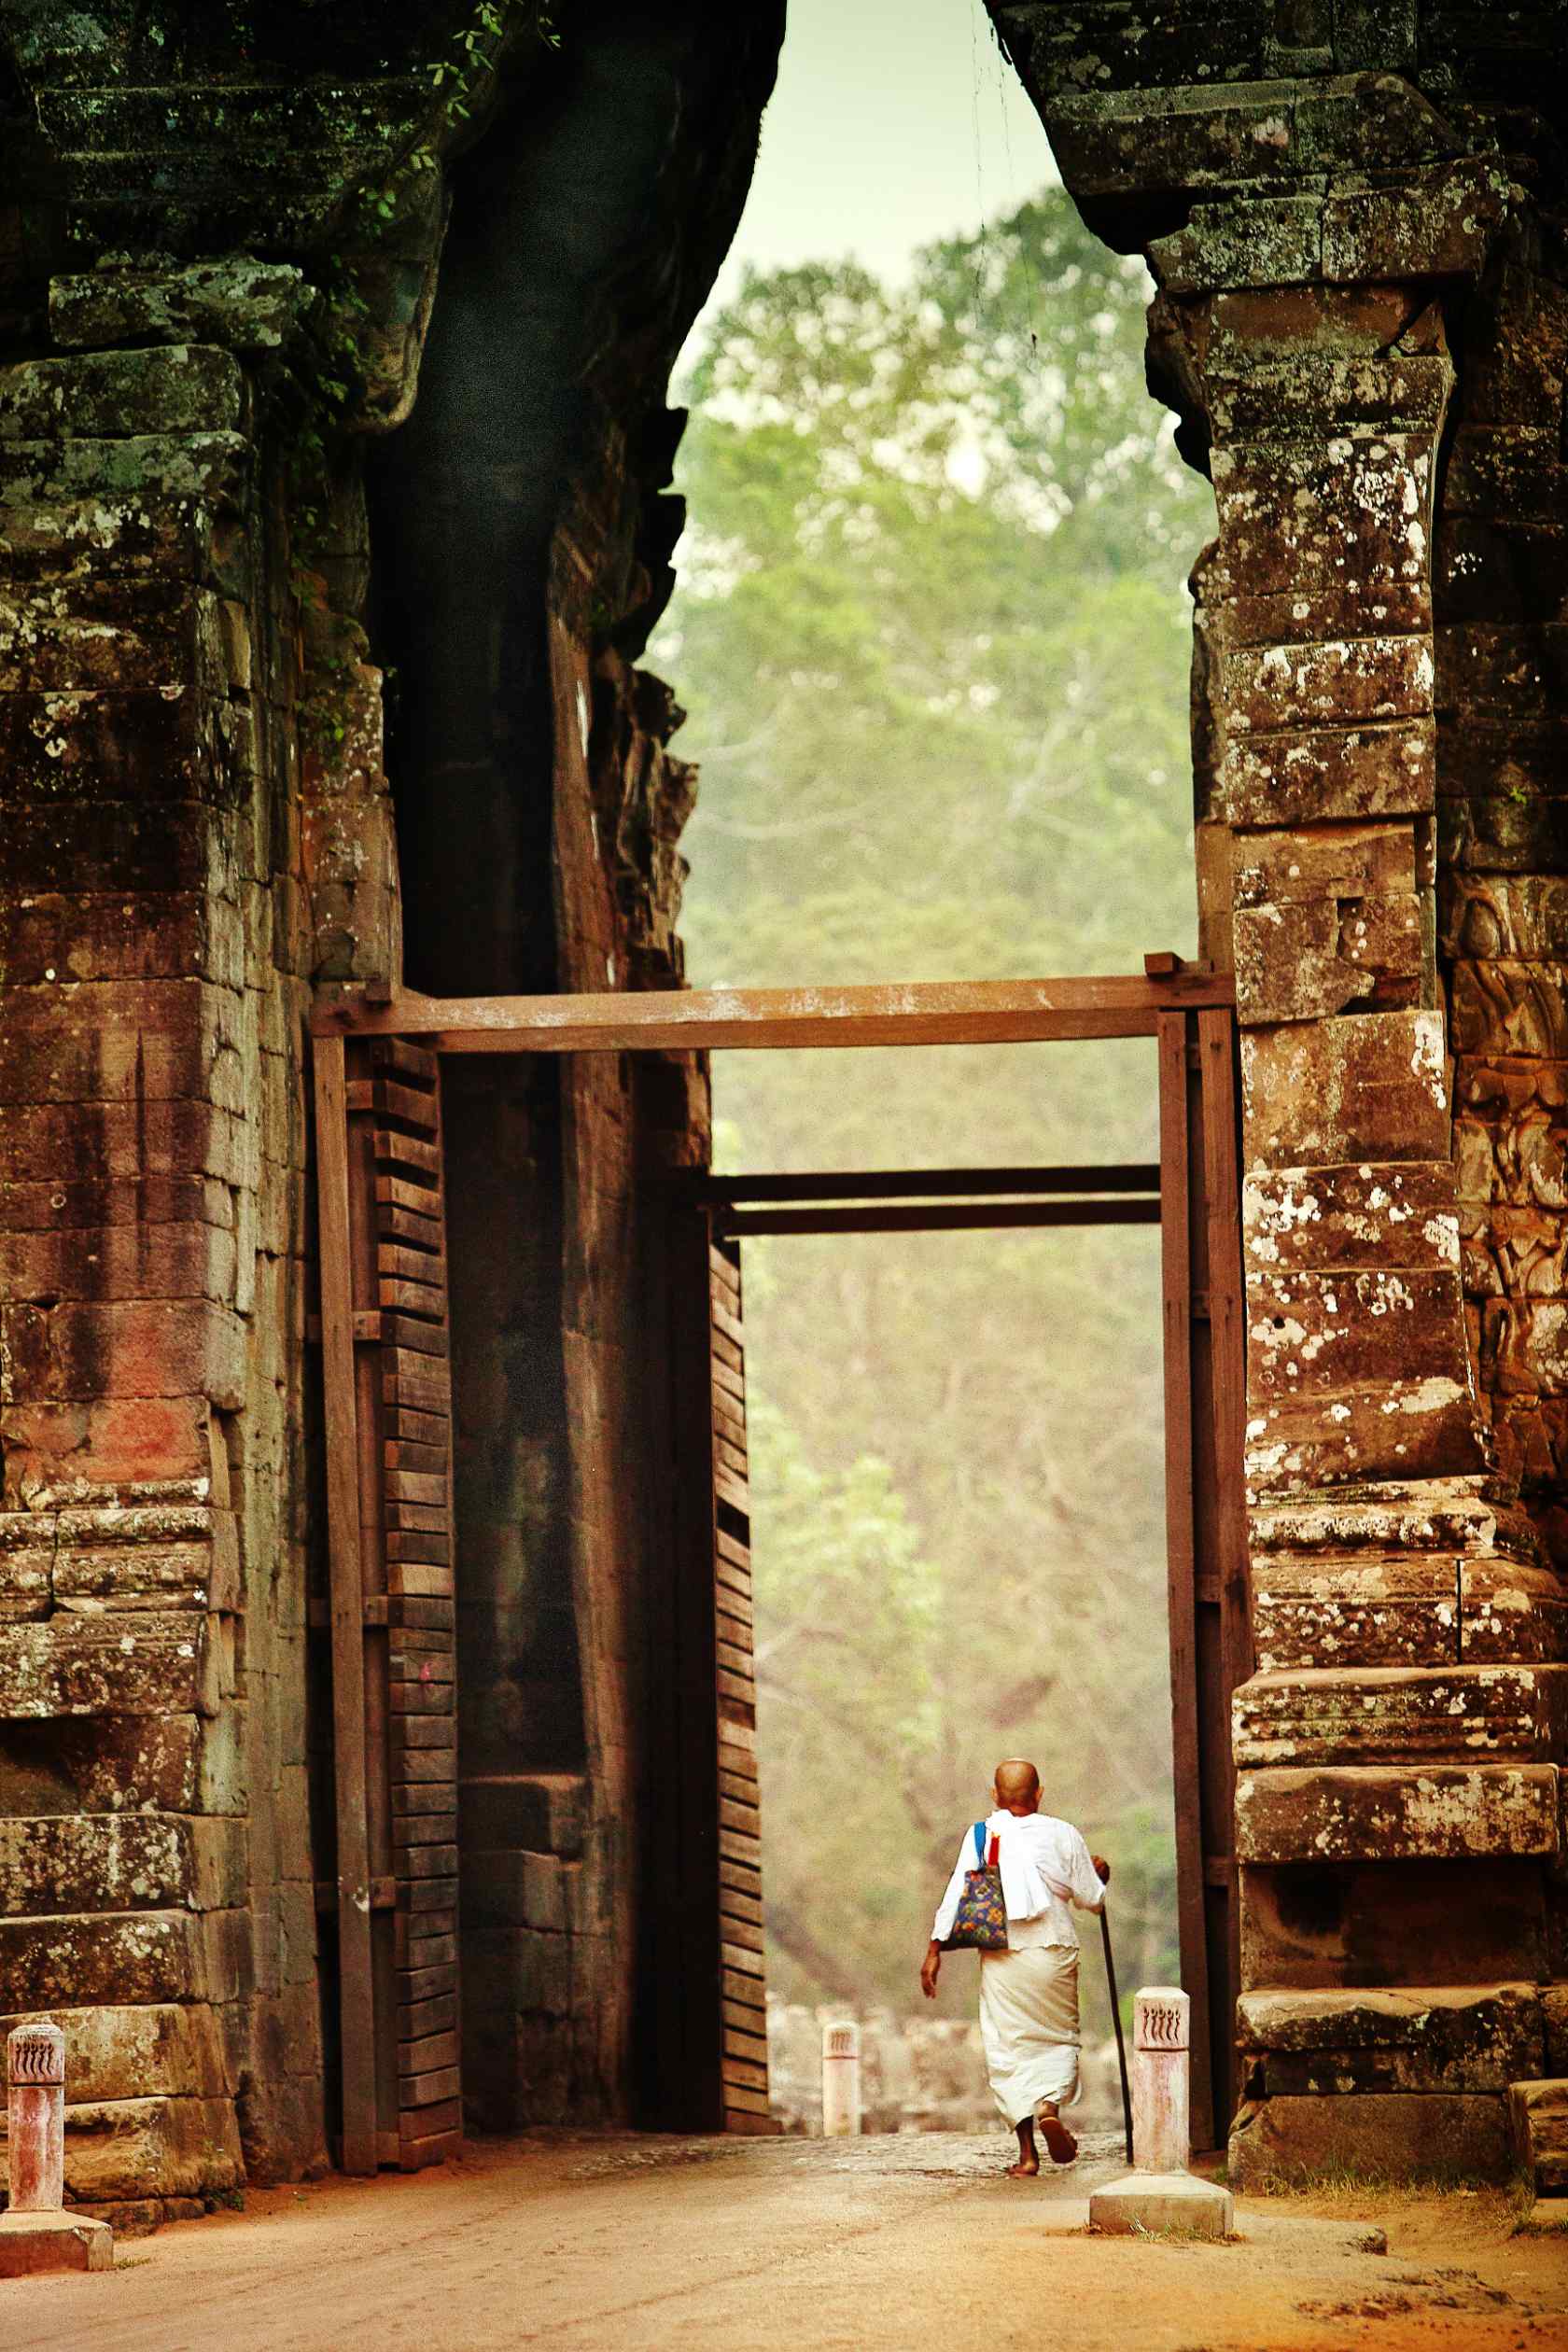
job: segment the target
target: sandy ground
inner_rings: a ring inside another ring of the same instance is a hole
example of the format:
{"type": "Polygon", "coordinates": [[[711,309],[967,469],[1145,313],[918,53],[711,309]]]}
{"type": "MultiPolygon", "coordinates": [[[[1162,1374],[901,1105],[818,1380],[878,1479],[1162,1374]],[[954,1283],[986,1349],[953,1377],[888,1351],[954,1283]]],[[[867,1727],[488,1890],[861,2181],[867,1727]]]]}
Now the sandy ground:
{"type": "Polygon", "coordinates": [[[1048,2352],[1568,2352],[1568,2232],[1511,2236],[1514,2216],[1501,2194],[1255,2200],[1238,2205],[1239,2244],[1092,2239],[1085,2232],[1088,2189],[1123,2170],[1113,2142],[1087,2140],[1077,2166],[1033,2185],[1001,2177],[1010,2142],[931,2135],[859,2140],[744,2142],[540,2136],[473,2145],[462,2162],[419,2177],[252,2193],[249,2210],[122,2242],[114,2274],[0,2282],[0,2345],[7,2352],[256,2352],[437,2351],[539,2345],[594,2352],[746,2351],[984,2352],[1038,2344],[1048,2352]],[[1387,2253],[1359,2250],[1368,2223],[1387,2230],[1387,2253]]]}

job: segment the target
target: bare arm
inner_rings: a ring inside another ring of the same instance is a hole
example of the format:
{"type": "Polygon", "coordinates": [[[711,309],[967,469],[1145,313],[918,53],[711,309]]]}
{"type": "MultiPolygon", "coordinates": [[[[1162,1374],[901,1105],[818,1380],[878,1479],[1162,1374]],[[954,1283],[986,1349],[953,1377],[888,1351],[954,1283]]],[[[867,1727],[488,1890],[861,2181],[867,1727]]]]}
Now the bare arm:
{"type": "Polygon", "coordinates": [[[1099,1856],[1091,1855],[1085,1841],[1075,1833],[1071,1883],[1071,1901],[1079,1908],[1098,1911],[1103,1910],[1105,1886],[1111,1874],[1109,1863],[1099,1856]]]}

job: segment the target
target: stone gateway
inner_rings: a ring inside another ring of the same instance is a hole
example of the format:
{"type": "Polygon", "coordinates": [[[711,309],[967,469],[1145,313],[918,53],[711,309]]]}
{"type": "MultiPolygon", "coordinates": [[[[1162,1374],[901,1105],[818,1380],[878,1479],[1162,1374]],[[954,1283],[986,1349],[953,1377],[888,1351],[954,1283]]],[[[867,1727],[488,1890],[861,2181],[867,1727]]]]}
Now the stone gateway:
{"type": "MultiPolygon", "coordinates": [[[[679,988],[679,833],[693,798],[670,690],[635,665],[673,578],[671,365],[738,220],[784,22],[780,0],[226,7],[0,0],[0,2029],[48,2018],[66,2031],[66,2197],[106,2218],[177,2218],[343,2153],[344,2066],[369,2068],[370,2162],[423,2163],[469,2120],[768,2124],[738,1266],[707,1247],[651,1313],[646,1267],[673,1239],[660,1183],[707,1164],[707,1072],[701,1054],[461,1056],[360,1041],[342,1067],[352,1197],[343,1322],[319,1286],[310,1021],[346,990],[469,998],[679,988]],[[653,1883],[690,1793],[716,1834],[712,1969],[670,1991],[653,1883]],[[639,1382],[693,1347],[712,1372],[709,1480],[694,1520],[639,1382]],[[356,1476],[329,1493],[333,1350],[352,1367],[356,1476]],[[344,1661],[362,1661],[363,1801],[343,1811],[344,1661]],[[329,1561],[333,1497],[364,1538],[368,1583],[346,1616],[329,1561]],[[358,1953],[376,2036],[356,2057],[340,1993],[358,1953]],[[657,1668],[678,1617],[703,1673],[672,1688],[657,1668]],[[677,1716],[700,1729],[687,1783],[661,1770],[677,1716]],[[705,2003],[713,2051],[693,2073],[683,2038],[705,2003]]],[[[1197,557],[1193,731],[1201,958],[1239,1025],[1246,1369],[1246,1526],[1225,1566],[1249,1614],[1235,1670],[1233,1830],[1209,1851],[1235,1922],[1239,2067],[1232,2179],[1326,2163],[1505,2171],[1510,2087],[1568,2076],[1568,1911],[1559,1782],[1568,1715],[1568,686],[1561,8],[1495,12],[1437,0],[1228,0],[1221,7],[987,0],[1086,222],[1153,272],[1148,376],[1217,496],[1218,537],[1197,557]]]]}

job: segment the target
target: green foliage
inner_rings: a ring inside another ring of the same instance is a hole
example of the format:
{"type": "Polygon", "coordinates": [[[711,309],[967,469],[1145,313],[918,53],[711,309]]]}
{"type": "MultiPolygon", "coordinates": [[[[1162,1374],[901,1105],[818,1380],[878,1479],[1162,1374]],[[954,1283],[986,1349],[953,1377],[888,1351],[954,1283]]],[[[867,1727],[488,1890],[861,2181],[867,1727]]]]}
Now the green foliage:
{"type": "MultiPolygon", "coordinates": [[[[678,675],[703,777],[684,927],[693,980],[757,985],[1139,969],[1143,949],[1194,945],[1186,688],[1191,613],[1181,581],[1211,524],[1208,489],[1183,470],[1142,384],[1143,276],[1092,241],[1063,194],[1050,191],[982,236],[937,245],[899,289],[843,264],[753,275],[709,325],[693,372],[681,479],[692,514],[678,597],[652,656],[678,675]]],[[[747,1244],[763,1765],[775,1980],[793,1997],[821,1998],[838,1965],[866,1998],[907,2007],[931,1908],[1000,1755],[1030,1753],[1046,1775],[1046,1799],[1113,1858],[1119,1972],[1133,1985],[1174,1971],[1156,1251],[1152,1229],[776,1239],[747,1244]]],[[[1153,1048],[1132,1043],[721,1057],[714,1080],[729,1165],[758,1169],[1074,1162],[1155,1156],[1153,1048]]]]}
{"type": "MultiPolygon", "coordinates": [[[[480,0],[471,21],[456,33],[448,50],[427,68],[433,87],[443,97],[444,111],[450,119],[468,119],[471,112],[470,95],[479,78],[493,69],[512,29],[525,21],[537,40],[545,47],[560,48],[561,36],[553,25],[552,10],[539,0],[480,0]]],[[[427,147],[413,159],[420,168],[429,168],[434,163],[434,153],[427,147]]]]}
{"type": "MultiPolygon", "coordinates": [[[[826,1473],[811,1466],[791,1424],[760,1393],[752,1398],[749,1429],[754,1476],[769,1497],[771,1538],[758,1557],[759,1671],[766,1680],[770,1783],[769,1840],[782,1856],[809,1855],[821,1883],[853,1890],[846,1913],[834,1903],[833,1955],[850,1984],[876,1984],[885,1970],[888,1943],[907,1952],[919,1935],[923,1887],[906,1869],[906,1839],[886,1837],[888,1758],[928,1758],[941,1729],[936,1687],[940,1592],[886,1462],[863,1454],[826,1473]],[[825,1809],[819,1762],[826,1741],[837,1769],[825,1809]],[[896,1675],[884,1671],[889,1659],[900,1660],[896,1675]]],[[[925,1795],[913,1772],[896,1793],[923,1851],[934,1827],[919,1812],[925,1795]]],[[[821,1938],[823,1904],[807,1896],[785,1928],[821,1938]]],[[[785,1867],[777,1903],[788,1911],[794,1897],[793,1873],[785,1867]]]]}

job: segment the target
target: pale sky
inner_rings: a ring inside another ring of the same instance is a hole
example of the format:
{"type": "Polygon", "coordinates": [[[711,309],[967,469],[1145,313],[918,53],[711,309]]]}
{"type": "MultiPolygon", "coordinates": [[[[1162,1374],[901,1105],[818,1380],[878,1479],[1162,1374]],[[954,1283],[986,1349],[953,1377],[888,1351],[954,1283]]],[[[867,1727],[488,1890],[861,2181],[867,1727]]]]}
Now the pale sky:
{"type": "Polygon", "coordinates": [[[1015,76],[1001,56],[979,0],[791,0],[777,85],[764,116],[758,166],[738,233],[710,301],[719,304],[735,292],[746,262],[765,269],[852,255],[882,276],[902,276],[917,245],[997,219],[1057,175],[1043,129],[1015,76]]]}

